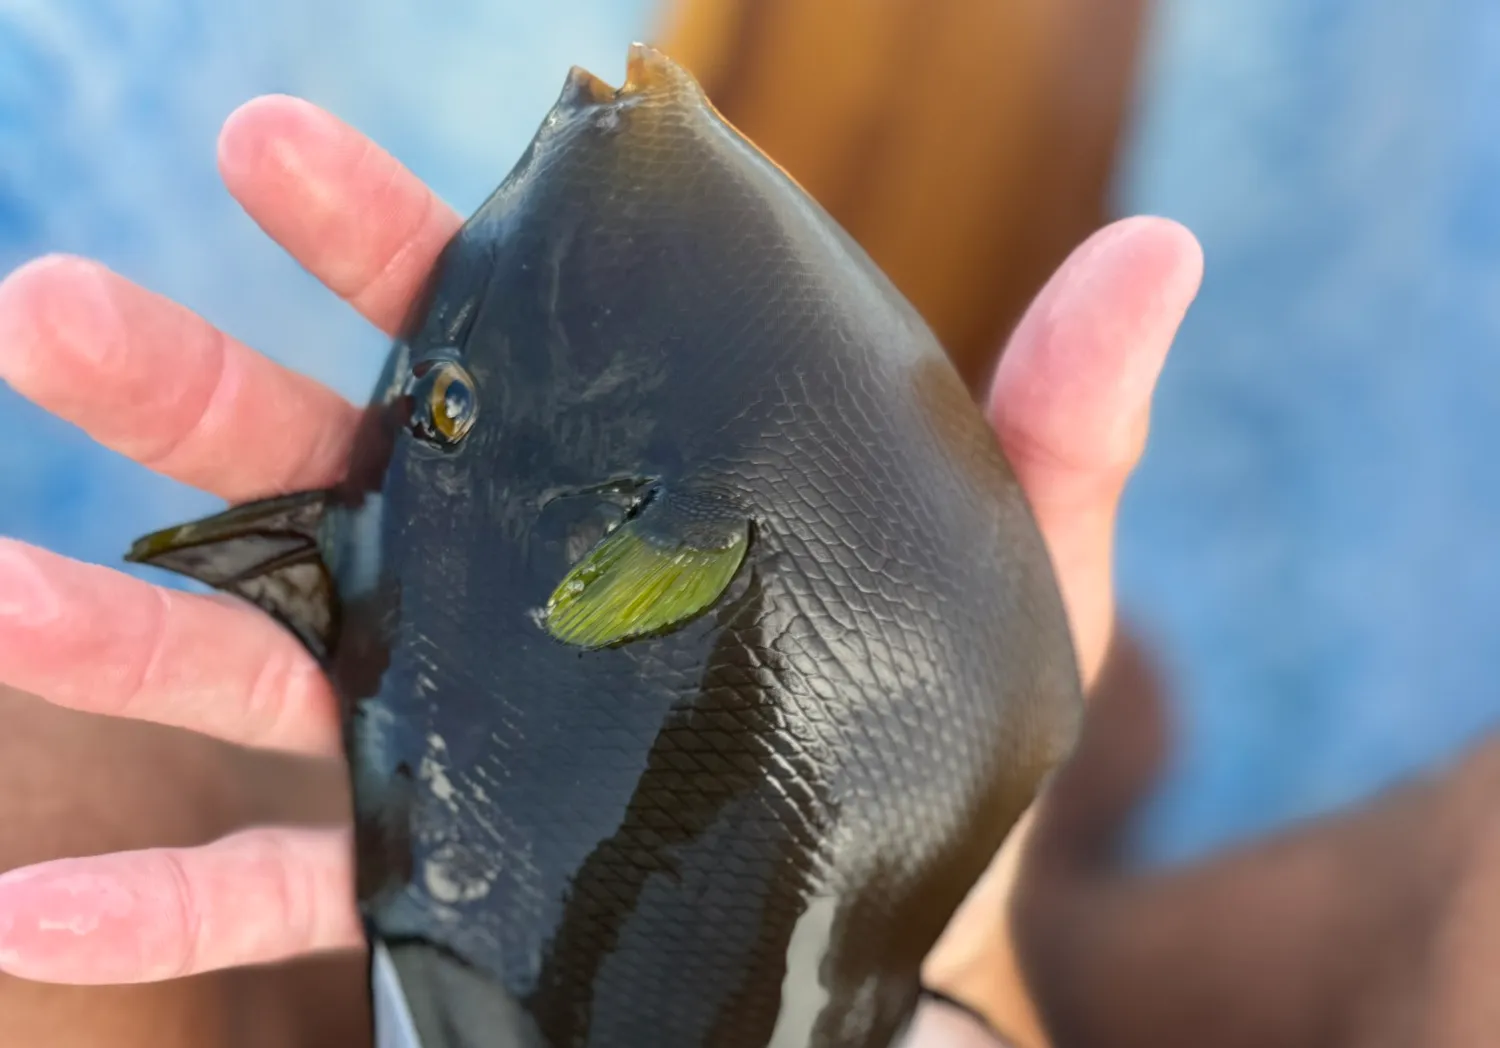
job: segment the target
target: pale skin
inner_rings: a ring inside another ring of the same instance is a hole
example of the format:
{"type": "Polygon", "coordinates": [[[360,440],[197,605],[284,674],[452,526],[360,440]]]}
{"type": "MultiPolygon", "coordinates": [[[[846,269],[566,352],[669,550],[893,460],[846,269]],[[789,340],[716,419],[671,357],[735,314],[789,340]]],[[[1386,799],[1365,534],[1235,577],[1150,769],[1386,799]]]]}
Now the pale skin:
{"type": "MultiPolygon", "coordinates": [[[[343,471],[358,409],[328,389],[267,359],[189,312],[83,258],[47,257],[25,265],[0,283],[0,377],[32,401],[83,429],[102,445],[231,502],[334,483],[343,471]]],[[[1037,514],[1060,578],[1085,682],[1097,676],[1113,631],[1112,544],[1119,495],[1144,446],[1155,379],[1201,277],[1202,255],[1191,233],[1166,219],[1132,218],[1105,228],[1076,250],[1039,295],[1003,352],[986,408],[1037,514]]],[[[261,613],[234,601],[168,591],[116,572],[0,538],[0,682],[71,709],[169,724],[236,743],[338,760],[338,724],[330,687],[305,650],[261,613]]],[[[26,979],[71,984],[135,983],[361,946],[353,898],[349,830],[270,827],[246,830],[201,847],[153,849],[43,863],[0,876],[0,970],[26,979]]],[[[232,114],[219,142],[219,168],[230,191],[260,226],[326,286],[387,334],[399,323],[436,255],[462,219],[386,152],[335,118],[300,100],[267,96],[232,114]]],[[[1032,1024],[1010,958],[1002,908],[1010,878],[1003,860],[964,909],[931,961],[930,977],[985,1008],[999,1025],[1023,1036],[1032,1024]]]]}

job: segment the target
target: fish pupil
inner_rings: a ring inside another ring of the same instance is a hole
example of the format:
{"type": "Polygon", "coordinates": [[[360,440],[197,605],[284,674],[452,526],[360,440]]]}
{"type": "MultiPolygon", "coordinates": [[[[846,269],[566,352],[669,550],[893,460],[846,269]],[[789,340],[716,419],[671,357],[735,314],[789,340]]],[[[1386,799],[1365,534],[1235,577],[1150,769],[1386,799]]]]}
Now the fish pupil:
{"type": "Polygon", "coordinates": [[[459,380],[455,380],[449,384],[445,394],[444,403],[444,410],[450,422],[460,422],[467,418],[472,409],[473,401],[472,392],[466,384],[459,380]]]}
{"type": "Polygon", "coordinates": [[[477,397],[472,381],[461,365],[451,361],[421,362],[412,371],[409,388],[411,392],[413,412],[409,424],[412,434],[426,442],[451,447],[462,441],[471,427],[477,411],[477,397]]]}

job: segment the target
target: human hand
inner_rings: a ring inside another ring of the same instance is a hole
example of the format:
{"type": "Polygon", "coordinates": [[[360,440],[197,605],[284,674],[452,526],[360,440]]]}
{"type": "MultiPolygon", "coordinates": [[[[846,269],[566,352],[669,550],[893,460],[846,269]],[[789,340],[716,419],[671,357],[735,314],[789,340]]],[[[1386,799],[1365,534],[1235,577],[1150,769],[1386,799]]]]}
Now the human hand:
{"type": "MultiPolygon", "coordinates": [[[[358,410],[326,389],[269,361],[181,309],[82,259],[50,258],[30,264],[0,283],[0,375],[24,395],[146,466],[234,501],[332,483],[344,468],[358,410]]],[[[1201,266],[1196,245],[1183,229],[1159,219],[1134,219],[1102,231],[1069,260],[1019,327],[997,373],[990,415],[1030,498],[1054,557],[1086,679],[1098,670],[1112,628],[1111,543],[1117,497],[1144,441],[1150,392],[1177,324],[1195,290],[1201,266]]],[[[246,745],[333,756],[339,744],[335,705],[326,680],[302,647],[259,611],[223,598],[177,593],[6,540],[0,543],[0,680],[62,706],[176,725],[246,745]]],[[[148,850],[46,863],[0,876],[0,969],[26,978],[71,983],[134,983],[360,945],[348,832],[267,828],[241,832],[201,848],[148,850]]],[[[252,102],[230,118],[220,141],[220,166],[230,190],[266,231],[335,292],[388,334],[398,324],[459,217],[374,144],[306,103],[273,97],[252,102]]],[[[999,911],[970,909],[982,943],[997,937],[999,911]]]]}
{"type": "Polygon", "coordinates": [[[1080,744],[1040,803],[1013,899],[1017,950],[1049,1032],[1059,1048],[1126,1048],[1211,1044],[1219,1048],[1391,1048],[1402,1045],[1453,1048],[1500,1043],[1500,1001],[1493,982],[1500,965],[1500,822],[1500,735],[1492,735],[1444,767],[1358,805],[1176,868],[1134,869],[1125,843],[1133,815],[1163,766],[1171,741],[1164,703],[1149,666],[1128,658],[1113,662],[1093,699],[1080,744]]]}

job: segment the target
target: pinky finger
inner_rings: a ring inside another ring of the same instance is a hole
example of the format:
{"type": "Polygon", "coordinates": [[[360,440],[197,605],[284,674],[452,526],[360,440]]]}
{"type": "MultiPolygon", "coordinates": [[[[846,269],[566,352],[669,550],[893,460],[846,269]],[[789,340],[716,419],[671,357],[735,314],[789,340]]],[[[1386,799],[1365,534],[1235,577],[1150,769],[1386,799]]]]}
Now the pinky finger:
{"type": "Polygon", "coordinates": [[[198,848],[146,850],[48,862],[0,875],[0,971],[34,981],[76,984],[115,984],[159,981],[228,967],[275,962],[311,953],[356,948],[364,941],[354,903],[351,842],[348,831],[271,828],[245,831],[198,848]]]}

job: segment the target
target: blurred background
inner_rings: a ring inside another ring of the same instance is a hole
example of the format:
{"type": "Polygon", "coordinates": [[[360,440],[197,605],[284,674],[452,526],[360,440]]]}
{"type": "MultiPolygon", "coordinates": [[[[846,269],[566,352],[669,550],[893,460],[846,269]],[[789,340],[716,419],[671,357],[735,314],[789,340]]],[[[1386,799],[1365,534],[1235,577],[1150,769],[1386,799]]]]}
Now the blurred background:
{"type": "MultiPolygon", "coordinates": [[[[82,252],[191,307],[266,353],[364,400],[385,343],[262,237],[221,188],[214,165],[217,128],[236,105],[262,92],[294,92],[325,106],[379,140],[463,212],[476,206],[516,160],[575,62],[617,83],[631,39],[656,40],[697,73],[725,114],[793,172],[856,235],[927,316],[975,387],[1024,304],[1071,248],[1112,215],[1150,211],[1186,222],[1206,247],[1206,280],[1164,374],[1146,462],[1128,492],[1119,550],[1122,600],[1169,670],[1182,747],[1142,832],[1148,854],[1178,858],[1360,797],[1454,751],[1500,717],[1500,465],[1500,7],[1488,0],[577,0],[561,5],[496,0],[0,0],[0,274],[44,251],[82,252]]],[[[212,500],[135,468],[0,387],[0,533],[112,565],[136,534],[215,508],[212,500]]]]}

